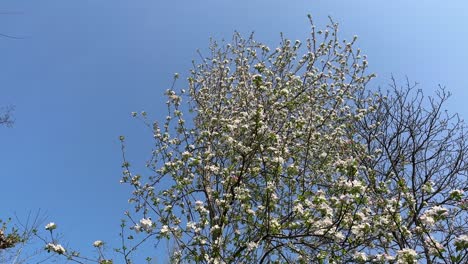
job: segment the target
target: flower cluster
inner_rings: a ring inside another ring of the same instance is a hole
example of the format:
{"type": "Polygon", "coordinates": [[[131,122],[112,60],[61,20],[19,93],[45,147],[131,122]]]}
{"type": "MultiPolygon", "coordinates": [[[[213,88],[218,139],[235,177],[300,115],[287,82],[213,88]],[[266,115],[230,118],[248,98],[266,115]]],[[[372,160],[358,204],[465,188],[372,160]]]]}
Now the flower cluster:
{"type": "Polygon", "coordinates": [[[64,254],[66,251],[64,247],[59,244],[49,243],[45,246],[45,249],[49,252],[54,252],[58,254],[64,254]]]}
{"type": "Polygon", "coordinates": [[[154,229],[154,224],[151,220],[150,218],[142,218],[139,222],[139,224],[137,224],[132,228],[136,231],[139,232],[143,231],[149,233],[154,229]]]}
{"type": "Polygon", "coordinates": [[[417,262],[418,256],[417,252],[415,250],[408,248],[404,248],[406,249],[398,250],[397,253],[397,263],[406,264],[412,264],[417,262]]]}
{"type": "Polygon", "coordinates": [[[448,215],[448,209],[440,206],[434,206],[428,210],[423,214],[420,217],[421,222],[430,227],[434,225],[436,221],[438,221],[447,217],[448,215]]]}

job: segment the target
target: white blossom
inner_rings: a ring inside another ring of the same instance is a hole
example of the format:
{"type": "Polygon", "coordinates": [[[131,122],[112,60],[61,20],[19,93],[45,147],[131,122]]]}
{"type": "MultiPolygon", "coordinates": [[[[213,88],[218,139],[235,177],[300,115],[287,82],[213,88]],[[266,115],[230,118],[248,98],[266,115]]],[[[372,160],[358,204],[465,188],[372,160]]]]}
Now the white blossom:
{"type": "Polygon", "coordinates": [[[250,242],[249,242],[247,246],[249,252],[250,251],[251,251],[257,248],[258,247],[258,243],[252,241],[250,242]]]}
{"type": "Polygon", "coordinates": [[[368,257],[366,253],[364,252],[356,252],[353,257],[354,257],[355,260],[362,261],[367,261],[368,259],[368,257]]]}
{"type": "Polygon", "coordinates": [[[414,250],[409,248],[405,248],[401,250],[398,250],[397,253],[397,263],[402,264],[411,264],[416,263],[418,256],[417,252],[414,250]]]}
{"type": "Polygon", "coordinates": [[[152,231],[153,227],[153,223],[150,218],[142,218],[139,225],[141,229],[149,233],[150,232],[152,231]]]}
{"type": "Polygon", "coordinates": [[[102,247],[104,244],[104,242],[100,240],[97,240],[93,242],[93,246],[96,247],[102,247]]]}
{"type": "Polygon", "coordinates": [[[166,235],[170,230],[169,226],[165,225],[164,224],[160,230],[160,234],[162,235],[166,235]]]}
{"type": "Polygon", "coordinates": [[[45,246],[45,248],[48,252],[52,251],[58,254],[64,254],[66,251],[64,247],[59,244],[49,243],[45,246]]]}
{"type": "Polygon", "coordinates": [[[45,227],[45,229],[51,231],[57,228],[57,225],[53,222],[48,223],[45,227]]]}

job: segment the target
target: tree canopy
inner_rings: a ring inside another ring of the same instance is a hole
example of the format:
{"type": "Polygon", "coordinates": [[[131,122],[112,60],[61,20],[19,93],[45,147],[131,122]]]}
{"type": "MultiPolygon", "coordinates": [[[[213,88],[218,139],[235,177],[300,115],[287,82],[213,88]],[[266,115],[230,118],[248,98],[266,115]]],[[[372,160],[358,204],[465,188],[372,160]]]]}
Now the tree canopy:
{"type": "MultiPolygon", "coordinates": [[[[142,119],[151,130],[154,141],[151,157],[146,164],[148,171],[134,171],[125,157],[125,138],[121,137],[124,157],[122,183],[131,185],[134,189],[130,202],[136,210],[126,213],[127,221],[122,223],[122,246],[117,249],[125,263],[132,263],[132,257],[142,244],[168,240],[171,244],[171,263],[351,263],[464,263],[468,260],[467,199],[467,149],[465,125],[458,116],[447,113],[443,107],[450,94],[440,87],[435,97],[424,97],[423,92],[409,83],[401,88],[395,80],[388,91],[369,87],[369,81],[376,75],[367,73],[367,57],[355,46],[357,37],[342,41],[338,35],[338,24],[331,20],[324,30],[317,30],[311,19],[311,34],[305,41],[292,41],[282,36],[277,48],[272,49],[250,37],[244,38],[236,32],[229,44],[211,42],[208,55],[201,54],[201,60],[194,63],[186,89],[176,89],[179,75],[175,75],[173,88],[166,90],[168,114],[163,122],[151,122],[145,112],[133,115],[142,119]]],[[[53,238],[46,245],[46,249],[80,263],[91,260],[63,247],[53,238]]],[[[96,241],[93,245],[100,250],[95,262],[112,263],[101,251],[104,242],[96,241]]],[[[51,223],[46,228],[52,235],[56,225],[51,223]]]]}

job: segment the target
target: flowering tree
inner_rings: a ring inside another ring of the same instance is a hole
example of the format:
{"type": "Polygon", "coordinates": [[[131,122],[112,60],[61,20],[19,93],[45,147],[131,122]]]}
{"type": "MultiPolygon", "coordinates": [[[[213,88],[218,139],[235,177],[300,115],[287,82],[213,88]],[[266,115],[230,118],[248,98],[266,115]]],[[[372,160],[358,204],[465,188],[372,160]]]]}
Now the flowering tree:
{"type": "Polygon", "coordinates": [[[363,148],[354,143],[350,125],[363,116],[368,110],[358,109],[355,94],[363,89],[372,76],[364,73],[367,63],[353,47],[354,41],[342,42],[337,38],[337,24],[331,24],[325,32],[316,32],[312,27],[312,37],[305,42],[304,55],[298,55],[302,42],[283,39],[279,47],[273,51],[252,39],[243,39],[238,35],[234,36],[232,44],[221,46],[212,42],[211,54],[195,67],[190,78],[188,91],[167,90],[169,114],[164,125],[154,124],[155,149],[148,166],[155,173],[146,179],[132,173],[126,163],[122,181],[131,183],[135,188],[133,201],[146,222],[151,215],[157,221],[153,224],[135,223],[134,230],[156,235],[158,239],[169,238],[174,242],[173,262],[231,263],[236,262],[260,263],[276,261],[283,262],[299,260],[306,262],[330,259],[346,260],[360,243],[349,236],[355,214],[367,208],[366,186],[360,179],[358,172],[359,158],[367,156],[363,148]],[[182,99],[187,99],[193,122],[187,125],[181,106],[182,99]],[[325,36],[319,41],[318,33],[325,36]]]}
{"type": "MultiPolygon", "coordinates": [[[[282,38],[279,46],[273,50],[250,37],[246,39],[235,33],[231,44],[211,43],[210,54],[195,65],[188,80],[188,88],[176,91],[174,87],[166,91],[168,114],[164,122],[149,122],[145,112],[139,115],[151,129],[154,140],[152,155],[146,165],[150,171],[146,177],[134,172],[125,158],[124,140],[121,136],[124,158],[122,183],[130,184],[134,189],[131,201],[136,211],[126,213],[128,220],[122,223],[122,246],[116,250],[122,254],[125,263],[131,263],[132,255],[144,242],[167,240],[172,244],[170,260],[175,263],[405,263],[415,263],[423,259],[428,263],[466,263],[468,242],[466,221],[466,143],[463,123],[455,116],[445,115],[441,108],[448,95],[441,89],[438,99],[429,99],[429,108],[425,108],[421,92],[412,95],[411,89],[369,93],[366,85],[374,75],[366,74],[367,58],[354,47],[356,36],[350,42],[338,39],[338,25],[332,21],[324,31],[317,31],[311,20],[311,36],[303,43],[282,38]]],[[[83,264],[87,259],[53,241],[47,244],[46,249],[83,264]]],[[[100,250],[96,263],[113,263],[102,254],[102,240],[92,244],[100,250]]],[[[55,224],[46,227],[52,235],[55,224]]]]}

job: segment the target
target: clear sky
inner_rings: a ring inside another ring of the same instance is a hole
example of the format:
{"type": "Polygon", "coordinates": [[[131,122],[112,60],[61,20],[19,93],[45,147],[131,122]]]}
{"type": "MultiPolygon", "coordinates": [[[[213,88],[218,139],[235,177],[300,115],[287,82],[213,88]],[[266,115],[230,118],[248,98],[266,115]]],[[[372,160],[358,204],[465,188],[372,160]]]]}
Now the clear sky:
{"type": "MultiPolygon", "coordinates": [[[[468,2],[464,0],[439,1],[329,0],[172,0],[43,0],[39,1],[3,0],[0,4],[0,33],[20,37],[16,39],[0,37],[0,105],[16,105],[14,128],[0,128],[0,219],[16,214],[22,216],[40,209],[59,225],[66,241],[76,248],[89,249],[92,242],[98,239],[113,241],[117,239],[119,225],[131,191],[127,186],[119,185],[121,157],[118,135],[126,135],[130,160],[141,168],[151,151],[151,135],[142,124],[130,117],[130,112],[146,110],[153,120],[165,117],[163,91],[171,85],[173,73],[187,74],[192,60],[197,58],[196,49],[206,49],[210,37],[230,39],[235,29],[245,34],[255,31],[257,39],[274,47],[279,41],[279,32],[284,32],[289,39],[305,39],[309,29],[306,14],[310,13],[320,27],[326,24],[328,14],[340,23],[342,36],[349,39],[355,34],[359,36],[358,46],[368,55],[371,70],[379,76],[370,86],[386,85],[392,74],[399,80],[409,79],[420,83],[420,87],[428,96],[441,84],[454,94],[448,105],[450,111],[468,117],[466,102],[468,94],[468,2]]],[[[187,85],[181,80],[180,86],[187,85]]]]}

